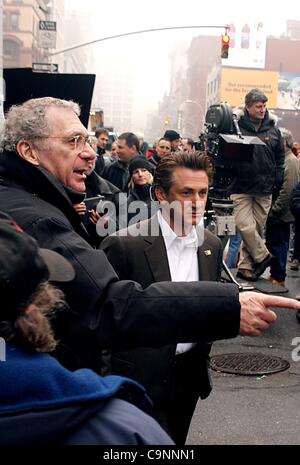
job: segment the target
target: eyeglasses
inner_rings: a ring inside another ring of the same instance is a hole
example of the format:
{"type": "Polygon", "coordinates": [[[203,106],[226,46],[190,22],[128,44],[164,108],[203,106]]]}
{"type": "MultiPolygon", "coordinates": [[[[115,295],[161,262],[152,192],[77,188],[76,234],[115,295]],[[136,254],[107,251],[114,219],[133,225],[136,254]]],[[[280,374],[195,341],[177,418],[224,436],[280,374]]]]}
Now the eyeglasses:
{"type": "Polygon", "coordinates": [[[76,135],[67,139],[63,137],[59,136],[48,136],[44,138],[46,139],[51,138],[64,140],[70,147],[73,150],[75,150],[79,152],[83,151],[84,148],[86,144],[93,148],[93,137],[91,136],[76,135]]]}

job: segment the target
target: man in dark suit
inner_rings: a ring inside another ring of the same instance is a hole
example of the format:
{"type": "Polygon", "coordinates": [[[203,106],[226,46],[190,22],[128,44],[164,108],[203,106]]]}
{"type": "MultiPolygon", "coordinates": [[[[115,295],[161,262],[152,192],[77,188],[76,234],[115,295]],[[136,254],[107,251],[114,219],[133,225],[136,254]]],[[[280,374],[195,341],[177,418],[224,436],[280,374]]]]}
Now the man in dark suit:
{"type": "MultiPolygon", "coordinates": [[[[111,236],[104,240],[102,247],[120,278],[136,280],[145,288],[154,282],[165,281],[215,281],[220,279],[222,260],[222,246],[219,239],[204,229],[201,219],[207,198],[209,186],[212,180],[212,168],[211,159],[205,154],[191,152],[167,156],[158,167],[154,180],[155,194],[160,204],[160,212],[148,220],[128,228],[125,234],[111,236]]],[[[191,419],[199,396],[204,399],[209,395],[211,388],[207,365],[210,344],[196,344],[174,344],[157,349],[141,348],[134,350],[113,353],[111,361],[111,369],[113,373],[120,374],[136,379],[146,387],[150,396],[154,402],[154,414],[163,427],[168,431],[177,444],[184,445],[191,419]]]]}

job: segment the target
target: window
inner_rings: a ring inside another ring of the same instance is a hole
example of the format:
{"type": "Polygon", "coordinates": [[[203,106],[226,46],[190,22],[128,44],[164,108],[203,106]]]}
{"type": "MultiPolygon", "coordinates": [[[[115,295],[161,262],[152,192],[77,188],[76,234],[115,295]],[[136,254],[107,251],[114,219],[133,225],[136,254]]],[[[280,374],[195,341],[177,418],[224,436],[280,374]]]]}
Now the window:
{"type": "Polygon", "coordinates": [[[8,40],[4,40],[3,47],[4,55],[4,59],[8,60],[12,60],[16,61],[19,59],[20,49],[20,45],[15,42],[11,40],[7,39],[8,40]]]}
{"type": "Polygon", "coordinates": [[[3,11],[3,30],[6,31],[7,29],[6,20],[7,22],[7,16],[5,11],[3,11]]]}
{"type": "Polygon", "coordinates": [[[19,14],[17,13],[11,13],[10,17],[11,19],[11,30],[13,31],[17,31],[19,28],[19,14]]]}

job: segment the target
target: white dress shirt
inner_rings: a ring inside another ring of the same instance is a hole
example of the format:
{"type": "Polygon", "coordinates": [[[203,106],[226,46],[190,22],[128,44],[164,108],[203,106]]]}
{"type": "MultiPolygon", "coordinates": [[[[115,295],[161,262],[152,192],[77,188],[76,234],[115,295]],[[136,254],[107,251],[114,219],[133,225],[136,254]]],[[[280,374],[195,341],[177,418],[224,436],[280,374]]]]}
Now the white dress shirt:
{"type": "MultiPolygon", "coordinates": [[[[190,233],[185,236],[177,236],[163,217],[159,210],[157,213],[159,223],[166,248],[170,272],[172,281],[177,282],[199,281],[199,273],[197,252],[198,246],[198,236],[195,227],[193,227],[190,233]]],[[[196,345],[195,343],[178,343],[176,350],[176,354],[186,352],[196,345]]]]}

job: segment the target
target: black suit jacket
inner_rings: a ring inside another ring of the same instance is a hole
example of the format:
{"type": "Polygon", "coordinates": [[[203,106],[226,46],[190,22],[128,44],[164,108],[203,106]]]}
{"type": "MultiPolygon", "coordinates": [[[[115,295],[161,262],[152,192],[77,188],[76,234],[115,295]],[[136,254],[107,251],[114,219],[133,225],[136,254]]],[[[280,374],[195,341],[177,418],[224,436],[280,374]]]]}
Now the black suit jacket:
{"type": "MultiPolygon", "coordinates": [[[[165,245],[158,223],[156,215],[151,218],[107,238],[102,242],[101,246],[118,275],[120,279],[131,279],[139,282],[144,289],[154,282],[170,281],[171,277],[165,245]],[[136,235],[140,229],[147,235],[136,235]],[[151,235],[151,231],[156,231],[159,235],[155,236],[151,235]],[[124,231],[128,234],[124,237],[124,231]]],[[[172,370],[175,359],[176,343],[156,349],[142,348],[120,352],[113,352],[111,360],[111,373],[130,377],[137,380],[145,386],[154,402],[158,405],[163,404],[172,382],[172,370]]],[[[222,248],[221,241],[208,231],[204,230],[204,243],[203,234],[197,230],[199,243],[198,251],[199,281],[214,281],[220,279],[222,263],[222,248]]],[[[197,348],[198,352],[198,365],[194,368],[200,373],[199,396],[203,399],[209,395],[211,388],[207,365],[210,348],[210,344],[199,344],[197,348]]]]}

